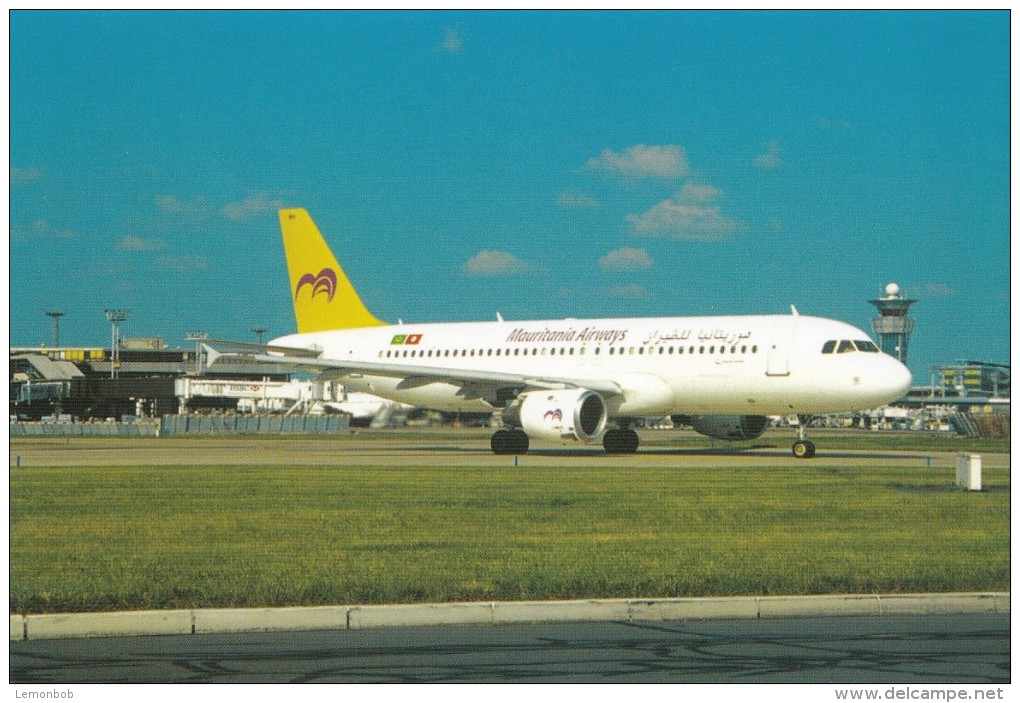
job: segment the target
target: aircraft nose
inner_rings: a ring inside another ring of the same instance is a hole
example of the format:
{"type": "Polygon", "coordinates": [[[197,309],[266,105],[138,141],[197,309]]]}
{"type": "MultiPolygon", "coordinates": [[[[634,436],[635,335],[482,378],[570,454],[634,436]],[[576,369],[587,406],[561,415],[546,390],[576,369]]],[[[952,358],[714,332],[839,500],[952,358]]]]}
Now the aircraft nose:
{"type": "Polygon", "coordinates": [[[912,384],[912,376],[910,370],[898,360],[889,357],[887,358],[881,381],[884,390],[888,390],[889,401],[894,401],[904,396],[910,388],[912,384]]]}

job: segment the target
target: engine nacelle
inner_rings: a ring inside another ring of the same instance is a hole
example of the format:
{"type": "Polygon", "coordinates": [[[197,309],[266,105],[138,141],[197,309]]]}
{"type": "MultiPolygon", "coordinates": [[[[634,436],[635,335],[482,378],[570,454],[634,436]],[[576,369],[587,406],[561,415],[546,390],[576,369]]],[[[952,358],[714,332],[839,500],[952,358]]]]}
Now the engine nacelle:
{"type": "Polygon", "coordinates": [[[761,436],[768,426],[768,418],[760,415],[702,415],[690,417],[690,423],[695,431],[701,434],[718,439],[733,440],[746,440],[755,439],[761,436]]]}
{"type": "Polygon", "coordinates": [[[522,394],[503,413],[504,422],[509,425],[520,427],[531,437],[564,443],[589,442],[601,435],[607,422],[607,410],[605,402],[597,392],[583,389],[548,391],[532,391],[522,394]]]}

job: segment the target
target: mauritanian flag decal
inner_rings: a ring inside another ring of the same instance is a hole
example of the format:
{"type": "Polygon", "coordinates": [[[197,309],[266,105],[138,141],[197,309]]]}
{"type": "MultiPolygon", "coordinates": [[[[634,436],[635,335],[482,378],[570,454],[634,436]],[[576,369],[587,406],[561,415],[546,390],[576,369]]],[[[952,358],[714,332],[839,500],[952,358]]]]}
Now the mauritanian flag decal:
{"type": "Polygon", "coordinates": [[[391,341],[391,345],[417,345],[421,340],[423,335],[419,334],[401,335],[395,335],[391,341]]]}

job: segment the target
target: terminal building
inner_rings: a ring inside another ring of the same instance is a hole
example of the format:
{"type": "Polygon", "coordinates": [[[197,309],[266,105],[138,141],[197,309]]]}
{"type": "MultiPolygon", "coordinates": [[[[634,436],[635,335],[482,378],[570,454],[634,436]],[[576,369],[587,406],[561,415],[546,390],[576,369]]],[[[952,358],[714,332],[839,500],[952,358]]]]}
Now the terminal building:
{"type": "MultiPolygon", "coordinates": [[[[158,338],[121,340],[115,360],[111,349],[92,347],[23,347],[10,349],[10,413],[13,419],[37,420],[43,417],[65,416],[75,419],[120,419],[124,416],[158,417],[179,412],[180,403],[175,391],[175,381],[179,378],[201,374],[205,377],[254,381],[285,381],[290,377],[277,366],[240,362],[219,364],[213,369],[202,369],[200,356],[196,350],[170,349],[158,338]]],[[[195,408],[234,408],[237,399],[204,398],[193,404],[195,408]]]]}

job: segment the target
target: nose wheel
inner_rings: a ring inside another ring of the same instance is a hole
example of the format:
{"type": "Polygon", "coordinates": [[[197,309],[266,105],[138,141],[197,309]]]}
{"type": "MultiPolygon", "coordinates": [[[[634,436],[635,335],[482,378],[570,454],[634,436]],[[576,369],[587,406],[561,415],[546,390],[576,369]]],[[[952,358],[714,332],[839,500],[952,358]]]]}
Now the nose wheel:
{"type": "Polygon", "coordinates": [[[798,415],[798,439],[792,444],[792,451],[794,458],[803,459],[811,458],[815,456],[816,448],[814,443],[806,438],[806,427],[811,417],[804,415],[798,415]]]}
{"type": "Polygon", "coordinates": [[[792,450],[793,456],[800,459],[810,458],[815,456],[816,447],[814,443],[808,440],[798,440],[793,443],[792,450]]]}

